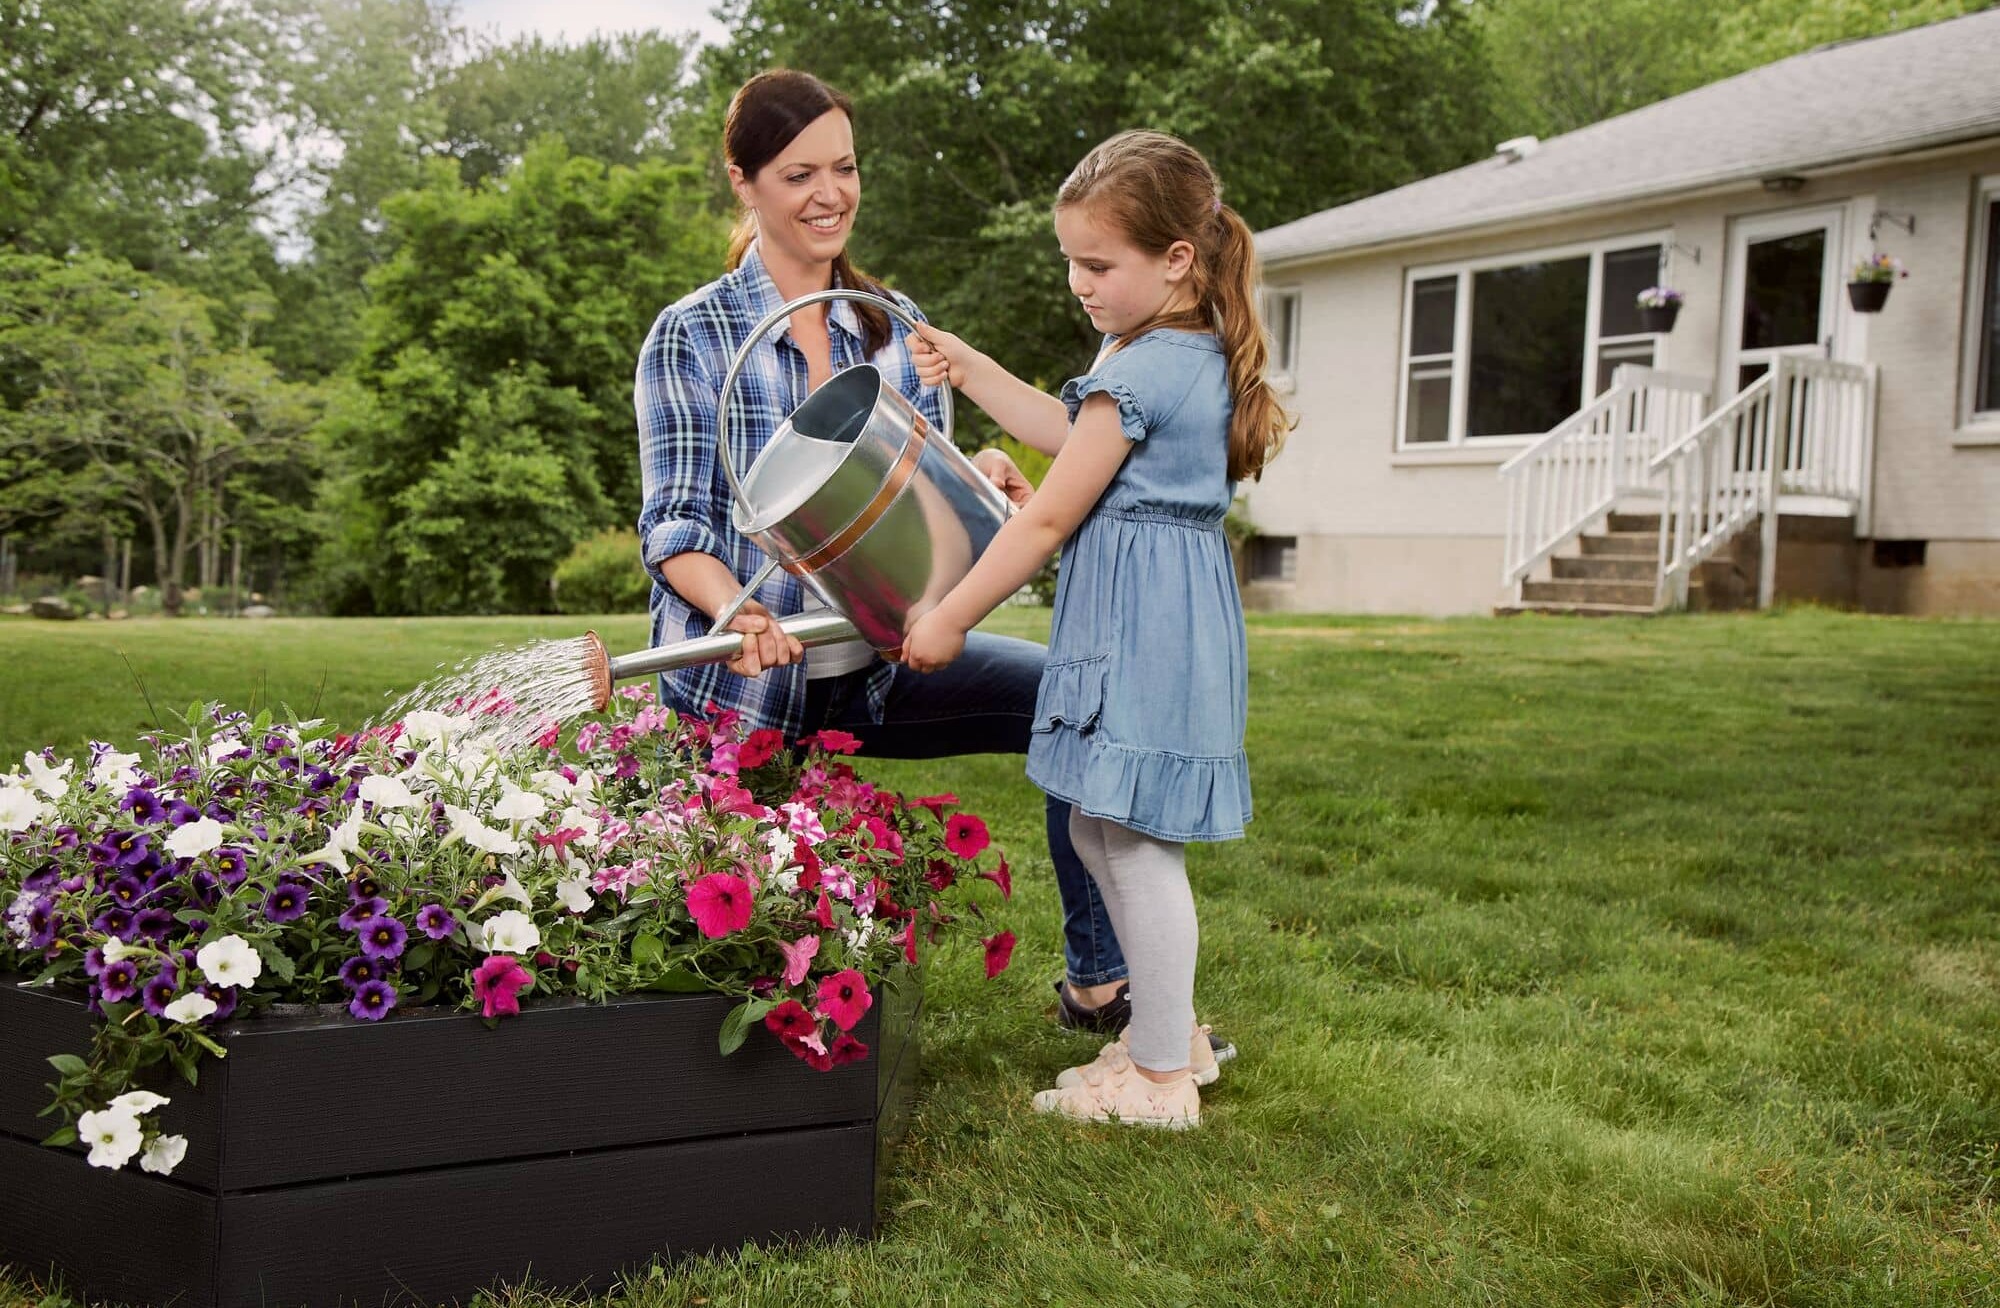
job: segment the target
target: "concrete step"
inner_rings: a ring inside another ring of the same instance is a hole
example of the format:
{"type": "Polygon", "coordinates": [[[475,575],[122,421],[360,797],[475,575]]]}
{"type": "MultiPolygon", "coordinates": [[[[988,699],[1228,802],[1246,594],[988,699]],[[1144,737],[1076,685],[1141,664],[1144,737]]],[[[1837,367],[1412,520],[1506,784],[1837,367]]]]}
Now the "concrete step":
{"type": "Polygon", "coordinates": [[[1549,561],[1554,579],[1638,581],[1649,581],[1655,578],[1658,569],[1657,560],[1651,556],[1599,554],[1579,557],[1552,557],[1549,561]]]}
{"type": "Polygon", "coordinates": [[[1657,513],[1633,513],[1613,512],[1607,515],[1607,531],[1611,533],[1658,533],[1661,515],[1657,513]]]}
{"type": "Polygon", "coordinates": [[[1572,580],[1528,581],[1522,584],[1521,597],[1524,601],[1569,604],[1608,604],[1652,608],[1655,596],[1654,582],[1572,580]]]}
{"type": "Polygon", "coordinates": [[[1658,533],[1621,532],[1583,535],[1577,539],[1584,555],[1613,555],[1631,557],[1657,558],[1659,543],[1658,533]]]}

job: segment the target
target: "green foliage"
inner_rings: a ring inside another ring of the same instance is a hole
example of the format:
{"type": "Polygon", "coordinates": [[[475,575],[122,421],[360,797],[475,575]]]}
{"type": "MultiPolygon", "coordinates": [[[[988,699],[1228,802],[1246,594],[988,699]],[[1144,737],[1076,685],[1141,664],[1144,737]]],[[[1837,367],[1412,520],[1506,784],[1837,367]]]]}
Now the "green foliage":
{"type": "Polygon", "coordinates": [[[650,600],[651,582],[640,562],[640,540],[635,530],[609,527],[577,543],[553,574],[556,605],[560,612],[578,614],[645,612],[650,600]]]}
{"type": "Polygon", "coordinates": [[[394,198],[385,208],[396,253],[369,281],[374,300],[363,323],[363,349],[354,371],[361,398],[344,415],[338,443],[349,489],[336,496],[335,549],[325,561],[362,584],[341,586],[340,608],[395,612],[487,612],[502,599],[547,608],[547,579],[588,525],[637,508],[640,496],[629,392],[633,358],[653,315],[718,269],[727,227],[709,208],[701,177],[688,167],[647,160],[631,168],[571,157],[559,141],[544,141],[495,184],[466,190],[445,165],[434,165],[423,187],[394,198]],[[452,555],[440,533],[410,520],[410,514],[479,503],[466,470],[530,475],[537,489],[487,488],[486,496],[562,494],[567,512],[537,506],[525,521],[483,524],[478,533],[510,535],[504,585],[488,561],[463,560],[470,570],[454,583],[432,561],[452,555]],[[476,449],[508,432],[505,452],[476,449]]]}

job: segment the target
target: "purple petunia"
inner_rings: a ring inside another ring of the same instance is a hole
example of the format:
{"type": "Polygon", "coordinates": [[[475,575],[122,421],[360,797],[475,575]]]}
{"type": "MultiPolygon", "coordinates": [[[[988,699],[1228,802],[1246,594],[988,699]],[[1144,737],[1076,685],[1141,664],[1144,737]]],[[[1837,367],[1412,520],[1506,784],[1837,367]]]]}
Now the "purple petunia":
{"type": "Polygon", "coordinates": [[[398,996],[396,990],[384,981],[368,981],[356,989],[349,1004],[349,1012],[358,1019],[377,1022],[396,1006],[398,996]]]}
{"type": "Polygon", "coordinates": [[[142,988],[140,994],[142,1006],[147,1013],[155,1017],[163,1017],[167,1006],[178,996],[178,969],[171,963],[163,963],[158,971],[142,988]]]}
{"type": "Polygon", "coordinates": [[[348,931],[360,932],[372,921],[387,912],[388,904],[377,896],[352,902],[338,920],[340,926],[348,931]]]}
{"type": "Polygon", "coordinates": [[[416,919],[417,928],[432,940],[441,940],[447,938],[457,929],[458,923],[454,915],[441,904],[433,903],[420,910],[416,919]]]}
{"type": "Polygon", "coordinates": [[[94,929],[128,942],[132,937],[134,916],[129,910],[115,907],[104,911],[91,923],[94,929]]]}
{"type": "Polygon", "coordinates": [[[183,800],[177,798],[166,801],[166,815],[170,824],[176,827],[187,825],[203,816],[199,808],[183,800]]]}
{"type": "Polygon", "coordinates": [[[150,839],[146,834],[135,832],[122,832],[116,834],[112,864],[122,868],[132,868],[142,863],[150,854],[150,839]]]}
{"type": "Polygon", "coordinates": [[[141,825],[150,825],[162,821],[166,815],[166,809],[157,795],[150,789],[143,787],[134,787],[119,801],[118,810],[130,813],[132,821],[141,825]]]}
{"type": "Polygon", "coordinates": [[[380,898],[382,894],[381,883],[372,876],[361,874],[349,882],[349,894],[350,900],[357,903],[367,900],[380,898]]]}
{"type": "Polygon", "coordinates": [[[117,905],[126,908],[133,908],[145,897],[146,889],[144,882],[133,876],[122,876],[113,881],[107,891],[117,905]]]}
{"type": "Polygon", "coordinates": [[[178,924],[172,911],[164,907],[149,907],[138,912],[133,918],[133,931],[135,936],[144,937],[162,943],[173,934],[178,924]]]}
{"type": "Polygon", "coordinates": [[[399,958],[406,948],[408,932],[401,922],[392,917],[381,916],[368,923],[360,934],[361,948],[365,956],[384,961],[399,958]]]}
{"type": "Polygon", "coordinates": [[[213,858],[219,869],[218,875],[222,885],[232,890],[239,886],[248,878],[248,861],[246,851],[236,846],[222,846],[214,852],[213,858]]]}
{"type": "Polygon", "coordinates": [[[305,885],[287,881],[278,883],[266,897],[264,904],[264,914],[269,921],[275,924],[284,924],[297,920],[307,912],[309,901],[309,891],[305,885]]]}
{"type": "Polygon", "coordinates": [[[201,992],[216,1004],[216,1010],[205,1020],[212,1024],[226,1020],[235,1012],[239,999],[239,990],[235,987],[229,987],[210,984],[201,986],[201,992]]]}
{"type": "Polygon", "coordinates": [[[388,971],[376,961],[364,955],[351,958],[342,964],[338,973],[340,980],[350,991],[357,990],[363,985],[380,979],[388,971]]]}
{"type": "Polygon", "coordinates": [[[122,958],[114,962],[105,964],[97,979],[97,993],[101,1001],[107,1003],[119,1003],[131,999],[138,989],[138,965],[130,958],[122,958]]]}

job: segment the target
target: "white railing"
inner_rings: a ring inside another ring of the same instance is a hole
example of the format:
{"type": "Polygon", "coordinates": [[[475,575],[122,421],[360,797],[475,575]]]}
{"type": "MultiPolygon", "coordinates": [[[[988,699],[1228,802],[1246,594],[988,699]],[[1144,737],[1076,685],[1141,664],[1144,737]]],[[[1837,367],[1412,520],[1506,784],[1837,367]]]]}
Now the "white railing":
{"type": "Polygon", "coordinates": [[[1611,388],[1503,465],[1499,473],[1508,490],[1508,513],[1503,577],[1505,585],[1517,585],[1539,564],[1614,506],[1622,493],[1644,490],[1652,484],[1647,471],[1657,455],[1700,418],[1711,385],[1707,379],[1626,364],[1615,371],[1611,388]]]}
{"type": "Polygon", "coordinates": [[[1768,607],[1774,591],[1779,494],[1789,492],[1847,500],[1865,521],[1872,456],[1875,368],[1780,354],[1766,372],[1650,461],[1647,480],[1664,494],[1660,528],[1657,603],[1685,606],[1693,571],[1756,519],[1762,526],[1758,604],[1768,607]]]}

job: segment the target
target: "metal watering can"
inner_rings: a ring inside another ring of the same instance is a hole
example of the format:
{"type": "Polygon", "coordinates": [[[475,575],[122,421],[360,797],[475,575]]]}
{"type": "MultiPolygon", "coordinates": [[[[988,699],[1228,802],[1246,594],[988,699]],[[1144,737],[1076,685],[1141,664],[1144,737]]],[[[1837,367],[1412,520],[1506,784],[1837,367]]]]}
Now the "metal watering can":
{"type": "Polygon", "coordinates": [[[916,329],[917,322],[892,301],[865,292],[835,288],[803,296],[781,306],[759,322],[737,352],[717,399],[718,453],[733,494],[732,524],[771,555],[771,561],[720,611],[708,636],[603,660],[596,676],[601,709],[614,682],[730,659],[741,647],[741,636],[724,629],[776,569],[784,568],[833,611],[786,617],[779,626],[807,647],[861,637],[891,661],[898,659],[909,620],[934,605],[963,578],[1012,512],[1012,506],[954,445],[952,389],[940,387],[944,427],[941,433],[871,363],[852,366],[823,383],[775,432],[744,476],[731,460],[728,432],[730,397],[754,346],[799,308],[837,299],[865,301],[916,329]]]}

